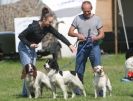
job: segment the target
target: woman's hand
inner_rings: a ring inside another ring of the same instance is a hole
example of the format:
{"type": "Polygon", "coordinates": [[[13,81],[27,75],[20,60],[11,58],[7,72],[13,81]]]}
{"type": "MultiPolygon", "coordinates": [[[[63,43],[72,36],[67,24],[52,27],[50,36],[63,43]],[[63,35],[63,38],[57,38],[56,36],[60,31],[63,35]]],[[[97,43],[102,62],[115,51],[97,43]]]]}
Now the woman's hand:
{"type": "Polygon", "coordinates": [[[38,46],[39,45],[34,43],[29,46],[32,48],[37,48],[38,46]]]}
{"type": "Polygon", "coordinates": [[[72,45],[69,46],[69,47],[72,52],[75,53],[76,53],[77,49],[72,45]]]}

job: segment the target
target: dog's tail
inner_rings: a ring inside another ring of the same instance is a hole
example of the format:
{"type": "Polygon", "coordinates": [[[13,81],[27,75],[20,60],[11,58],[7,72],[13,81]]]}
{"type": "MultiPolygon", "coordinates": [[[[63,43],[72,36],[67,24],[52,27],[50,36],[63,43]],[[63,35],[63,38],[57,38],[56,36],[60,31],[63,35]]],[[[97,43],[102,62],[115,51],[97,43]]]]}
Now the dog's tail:
{"type": "Polygon", "coordinates": [[[70,71],[71,74],[79,78],[79,79],[83,84],[83,78],[79,75],[75,72],[77,71],[70,71]]]}
{"type": "Polygon", "coordinates": [[[71,74],[75,76],[76,76],[77,73],[74,71],[70,71],[71,74]]]}

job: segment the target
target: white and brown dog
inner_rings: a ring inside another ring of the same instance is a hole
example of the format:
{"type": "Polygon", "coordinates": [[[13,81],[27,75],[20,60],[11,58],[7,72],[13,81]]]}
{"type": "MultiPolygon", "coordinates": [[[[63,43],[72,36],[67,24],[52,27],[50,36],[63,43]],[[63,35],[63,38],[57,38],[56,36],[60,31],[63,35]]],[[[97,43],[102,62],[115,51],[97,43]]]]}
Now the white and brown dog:
{"type": "Polygon", "coordinates": [[[106,92],[108,89],[110,97],[111,95],[112,87],[109,79],[107,75],[104,73],[103,68],[103,67],[99,65],[95,67],[94,68],[94,87],[95,97],[96,99],[99,94],[101,90],[103,93],[102,95],[104,99],[106,96],[106,92]]]}
{"type": "Polygon", "coordinates": [[[32,64],[29,64],[25,65],[25,67],[23,71],[24,74],[25,72],[25,79],[24,77],[25,82],[28,95],[29,98],[32,98],[32,94],[34,94],[36,99],[37,98],[42,94],[41,90],[42,92],[42,85],[44,85],[50,89],[51,91],[52,89],[53,94],[53,98],[55,98],[56,97],[54,88],[53,88],[51,84],[48,76],[42,72],[41,71],[37,71],[35,66],[32,64]]]}
{"type": "MultiPolygon", "coordinates": [[[[129,57],[125,62],[125,77],[131,79],[128,75],[128,71],[129,72],[133,73],[133,56],[129,57]]],[[[132,76],[131,75],[131,77],[132,77],[132,76]]]]}
{"type": "Polygon", "coordinates": [[[82,91],[84,96],[86,96],[86,93],[84,87],[82,83],[78,77],[77,73],[74,71],[63,71],[59,70],[59,67],[57,61],[53,59],[48,59],[48,61],[44,64],[44,68],[46,69],[48,73],[48,77],[49,77],[52,83],[52,84],[56,84],[54,85],[56,89],[57,86],[55,85],[57,85],[62,89],[64,97],[64,99],[67,99],[68,97],[68,92],[67,94],[68,89],[71,90],[72,94],[72,98],[75,97],[75,94],[73,90],[76,86],[77,87],[82,91]]]}

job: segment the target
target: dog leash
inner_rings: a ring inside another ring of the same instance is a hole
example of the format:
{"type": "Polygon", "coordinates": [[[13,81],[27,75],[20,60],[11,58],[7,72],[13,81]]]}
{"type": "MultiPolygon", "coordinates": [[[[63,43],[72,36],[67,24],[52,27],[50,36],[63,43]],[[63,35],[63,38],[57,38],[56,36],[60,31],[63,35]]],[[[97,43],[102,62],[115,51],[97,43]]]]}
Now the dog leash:
{"type": "MultiPolygon", "coordinates": [[[[85,42],[84,40],[85,43],[83,47],[81,48],[79,52],[76,56],[76,59],[78,57],[87,45],[89,46],[87,47],[93,46],[92,40],[91,37],[87,37],[86,40],[85,42]],[[89,45],[87,44],[90,43],[89,45]]],[[[64,65],[62,68],[66,67],[70,65],[74,62],[75,62],[75,59],[73,59],[73,60],[69,62],[69,63],[64,65]]],[[[76,45],[77,44],[79,40],[77,40],[74,45],[76,45]]]]}

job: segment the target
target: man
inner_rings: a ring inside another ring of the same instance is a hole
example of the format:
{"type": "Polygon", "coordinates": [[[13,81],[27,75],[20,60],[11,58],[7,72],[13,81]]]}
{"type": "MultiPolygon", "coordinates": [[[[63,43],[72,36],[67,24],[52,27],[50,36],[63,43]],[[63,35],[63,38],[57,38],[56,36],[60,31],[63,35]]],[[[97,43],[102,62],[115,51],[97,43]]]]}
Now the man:
{"type": "Polygon", "coordinates": [[[96,66],[101,64],[101,53],[99,45],[99,41],[104,38],[103,26],[101,21],[100,17],[97,16],[91,13],[92,7],[92,5],[90,1],[84,1],[82,4],[81,8],[83,12],[84,13],[77,16],[76,16],[72,23],[68,33],[69,36],[73,37],[77,37],[79,41],[77,52],[76,60],[76,64],[75,71],[77,72],[80,79],[83,83],[83,78],[85,70],[85,66],[87,61],[88,56],[89,57],[91,64],[92,68],[94,68],[96,66]],[[75,29],[77,29],[78,33],[75,33],[75,29]]]}

